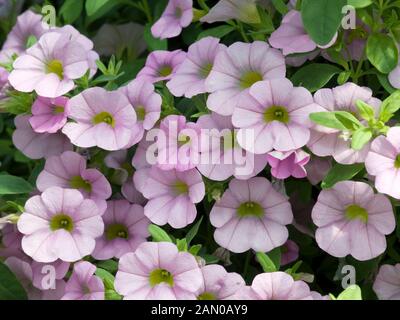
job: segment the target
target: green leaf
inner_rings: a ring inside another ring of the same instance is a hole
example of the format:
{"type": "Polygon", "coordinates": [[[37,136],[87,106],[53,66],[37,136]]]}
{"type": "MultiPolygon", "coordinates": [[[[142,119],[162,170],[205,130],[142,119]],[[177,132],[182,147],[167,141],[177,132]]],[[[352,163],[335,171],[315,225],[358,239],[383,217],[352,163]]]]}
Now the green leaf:
{"type": "Polygon", "coordinates": [[[196,244],[198,245],[194,245],[190,247],[189,252],[190,253],[195,256],[197,256],[200,251],[202,247],[202,245],[200,244],[196,244]]]}
{"type": "Polygon", "coordinates": [[[378,71],[382,73],[387,74],[393,70],[397,66],[398,62],[398,50],[395,41],[390,36],[383,34],[379,33],[370,35],[367,42],[366,53],[369,60],[372,64],[378,71]]]}
{"type": "Polygon", "coordinates": [[[103,281],[105,289],[105,299],[108,300],[122,300],[122,296],[119,295],[115,290],[114,285],[115,277],[109,272],[101,268],[97,268],[95,274],[103,281]]]}
{"type": "Polygon", "coordinates": [[[397,90],[391,94],[388,98],[384,100],[381,106],[380,112],[379,119],[380,120],[385,123],[391,119],[394,115],[400,108],[400,90],[397,90]]]}
{"type": "Polygon", "coordinates": [[[278,271],[280,267],[280,263],[281,255],[280,248],[277,248],[268,253],[268,255],[262,252],[257,252],[256,254],[257,260],[260,264],[261,265],[264,272],[273,272],[278,271]]]}
{"type": "Polygon", "coordinates": [[[120,1],[116,0],[87,0],[86,2],[85,9],[86,7],[86,12],[89,18],[88,21],[90,23],[101,17],[111,10],[113,7],[120,4],[120,1]]]}
{"type": "Polygon", "coordinates": [[[29,193],[33,191],[33,187],[27,181],[22,178],[10,175],[4,174],[0,176],[0,195],[19,194],[24,194],[29,193]]]}
{"type": "Polygon", "coordinates": [[[350,5],[354,7],[355,8],[364,8],[369,6],[374,2],[371,0],[348,0],[348,5],[350,5]]]}
{"type": "Polygon", "coordinates": [[[361,100],[357,100],[356,103],[357,108],[361,117],[366,120],[369,121],[373,120],[375,117],[375,113],[374,108],[363,101],[361,100]]]}
{"type": "Polygon", "coordinates": [[[282,15],[284,15],[288,12],[288,8],[286,4],[285,4],[283,0],[272,0],[272,3],[277,11],[282,15]]]}
{"type": "Polygon", "coordinates": [[[373,133],[372,133],[370,128],[360,128],[353,133],[352,137],[352,141],[351,145],[352,149],[356,150],[360,150],[372,139],[373,133]]]}
{"type": "Polygon", "coordinates": [[[348,287],[341,293],[340,293],[336,300],[362,300],[362,295],[360,287],[357,285],[352,285],[348,287]]]}
{"type": "Polygon", "coordinates": [[[77,20],[81,15],[83,8],[84,1],[80,0],[65,0],[59,12],[60,15],[63,19],[66,24],[71,24],[77,20]]]}
{"type": "Polygon", "coordinates": [[[349,180],[356,176],[358,173],[364,169],[364,164],[362,163],[355,164],[349,165],[345,165],[337,163],[332,168],[324,179],[321,184],[322,189],[327,189],[332,187],[337,183],[341,181],[344,181],[349,180]]]}
{"type": "Polygon", "coordinates": [[[166,39],[162,40],[160,39],[154,38],[151,32],[151,24],[147,24],[145,27],[143,35],[145,41],[148,47],[149,51],[162,50],[167,50],[168,48],[168,43],[166,39]]]}
{"type": "Polygon", "coordinates": [[[232,26],[228,25],[223,25],[221,26],[220,26],[208,29],[204,31],[199,34],[197,40],[199,40],[205,37],[211,36],[216,37],[221,39],[222,38],[230,33],[236,29],[232,26]]]}
{"type": "Polygon", "coordinates": [[[302,86],[308,89],[309,91],[314,92],[320,89],[326,85],[332,78],[334,76],[342,71],[341,69],[333,65],[328,64],[324,64],[314,63],[303,67],[296,72],[292,77],[292,81],[295,86],[302,86]]]}
{"type": "Polygon", "coordinates": [[[27,295],[24,289],[17,279],[13,273],[4,263],[0,262],[0,300],[27,300],[27,295]]]}
{"type": "Polygon", "coordinates": [[[309,34],[313,41],[320,45],[327,45],[334,37],[340,25],[343,16],[342,12],[342,8],[347,4],[347,0],[303,0],[302,2],[301,13],[304,26],[308,34],[309,34]]]}
{"type": "Polygon", "coordinates": [[[344,111],[336,111],[334,112],[319,112],[310,114],[310,119],[314,122],[320,125],[330,128],[341,130],[343,131],[348,130],[352,131],[356,130],[362,126],[358,119],[354,117],[351,113],[344,111]]]}
{"type": "Polygon", "coordinates": [[[161,228],[155,225],[151,224],[152,225],[149,225],[148,229],[153,239],[153,241],[160,242],[173,242],[172,240],[166,232],[161,228]]]}
{"type": "Polygon", "coordinates": [[[362,127],[362,125],[358,119],[350,113],[345,111],[335,111],[334,113],[336,118],[347,128],[345,129],[352,131],[352,130],[356,130],[361,127],[362,127]]]}
{"type": "Polygon", "coordinates": [[[397,90],[390,84],[390,83],[388,79],[388,75],[387,74],[383,74],[379,72],[376,72],[376,76],[377,76],[379,82],[386,91],[390,94],[391,94],[397,90]]]}
{"type": "Polygon", "coordinates": [[[191,242],[196,235],[197,235],[198,231],[203,219],[203,215],[199,220],[189,231],[186,236],[186,240],[188,245],[190,245],[191,242]]]}
{"type": "Polygon", "coordinates": [[[99,261],[97,264],[98,267],[107,271],[111,273],[115,273],[118,269],[118,262],[114,261],[116,260],[109,259],[111,260],[99,261]]]}
{"type": "Polygon", "coordinates": [[[188,251],[188,244],[185,238],[183,239],[177,239],[176,242],[177,247],[179,251],[188,251]]]}

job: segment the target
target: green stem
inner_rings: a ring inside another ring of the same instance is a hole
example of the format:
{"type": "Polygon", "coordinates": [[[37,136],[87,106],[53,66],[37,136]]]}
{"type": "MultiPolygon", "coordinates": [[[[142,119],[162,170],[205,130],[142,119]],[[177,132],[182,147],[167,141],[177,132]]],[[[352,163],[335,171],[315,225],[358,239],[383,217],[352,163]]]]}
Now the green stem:
{"type": "Polygon", "coordinates": [[[243,25],[241,22],[237,21],[237,23],[236,27],[242,36],[244,41],[248,43],[249,42],[251,41],[249,39],[245,32],[243,25]]]}

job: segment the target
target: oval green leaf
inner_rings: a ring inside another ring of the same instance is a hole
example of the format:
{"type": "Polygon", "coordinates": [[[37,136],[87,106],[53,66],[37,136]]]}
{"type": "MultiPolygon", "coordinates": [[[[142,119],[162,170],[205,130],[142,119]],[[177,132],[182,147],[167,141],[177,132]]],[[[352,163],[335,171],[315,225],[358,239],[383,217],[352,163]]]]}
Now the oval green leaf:
{"type": "Polygon", "coordinates": [[[395,42],[390,36],[383,34],[371,34],[368,39],[366,51],[368,59],[377,70],[382,73],[387,74],[393,70],[397,66],[398,62],[398,50],[395,42]]]}

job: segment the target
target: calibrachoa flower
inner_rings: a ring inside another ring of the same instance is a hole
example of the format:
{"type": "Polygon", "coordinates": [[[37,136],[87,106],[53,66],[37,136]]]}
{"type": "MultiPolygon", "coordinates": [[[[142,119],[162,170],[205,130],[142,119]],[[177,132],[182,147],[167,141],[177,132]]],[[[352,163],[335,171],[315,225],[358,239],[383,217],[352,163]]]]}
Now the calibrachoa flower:
{"type": "Polygon", "coordinates": [[[196,95],[207,92],[205,85],[205,82],[213,67],[215,59],[218,53],[226,49],[225,45],[218,43],[221,41],[217,38],[211,37],[205,37],[190,46],[187,53],[186,58],[178,68],[172,79],[167,84],[168,88],[175,97],[183,96],[190,98],[196,95]]]}
{"type": "Polygon", "coordinates": [[[311,52],[319,47],[322,48],[327,48],[334,44],[337,38],[337,33],[335,36],[327,45],[323,46],[318,46],[310,37],[304,28],[300,12],[295,10],[290,10],[284,17],[281,24],[278,29],[274,31],[269,39],[271,46],[275,48],[282,49],[283,53],[285,56],[290,54],[311,52]]]}
{"type": "Polygon", "coordinates": [[[26,53],[17,58],[13,65],[14,70],[10,73],[9,80],[10,84],[17,90],[23,92],[30,92],[35,91],[40,96],[44,97],[55,98],[65,94],[73,89],[74,85],[74,79],[80,78],[89,70],[88,53],[78,41],[72,40],[69,34],[57,32],[48,32],[41,37],[37,43],[26,51],[26,53]]]}
{"type": "Polygon", "coordinates": [[[383,195],[374,193],[373,189],[367,184],[362,182],[344,181],[336,184],[332,189],[322,190],[319,195],[318,200],[312,211],[312,219],[318,228],[315,235],[319,247],[334,257],[344,257],[350,254],[359,261],[369,260],[376,257],[385,251],[386,247],[386,240],[385,236],[391,233],[395,227],[395,222],[392,205],[389,200],[383,195]]]}
{"type": "Polygon", "coordinates": [[[289,240],[282,246],[281,251],[282,251],[281,258],[281,265],[286,265],[291,263],[297,260],[299,256],[299,248],[297,244],[293,241],[289,240]]]}
{"type": "Polygon", "coordinates": [[[31,263],[32,273],[32,284],[37,288],[42,290],[47,289],[57,289],[57,284],[58,284],[57,280],[62,280],[66,275],[70,267],[70,263],[59,260],[52,263],[41,263],[34,261],[31,263]],[[48,277],[49,273],[55,277],[48,277]]]}
{"type": "Polygon", "coordinates": [[[46,160],[44,169],[39,175],[36,182],[38,190],[42,192],[51,187],[56,187],[76,189],[80,191],[85,198],[93,199],[98,206],[102,214],[106,208],[106,204],[105,200],[111,196],[112,192],[110,184],[101,172],[96,169],[88,168],[87,167],[85,158],[77,153],[70,151],[66,151],[60,155],[51,157],[46,160]]]}
{"type": "Polygon", "coordinates": [[[193,16],[193,0],[169,0],[168,4],[165,10],[158,21],[152,26],[151,31],[154,37],[163,39],[176,37],[181,33],[182,29],[188,26],[192,22],[193,16]]]}
{"type": "Polygon", "coordinates": [[[46,158],[54,155],[58,155],[67,150],[71,150],[72,146],[67,137],[59,132],[53,134],[47,133],[36,133],[32,128],[29,122],[29,116],[25,115],[19,115],[14,120],[16,128],[13,134],[12,139],[14,144],[23,154],[32,159],[46,158]]]}
{"type": "Polygon", "coordinates": [[[96,270],[96,266],[86,261],[82,261],[75,264],[73,272],[65,287],[65,293],[61,300],[105,300],[105,290],[103,282],[98,276],[94,275],[96,270]]]}
{"type": "MultiPolygon", "coordinates": [[[[310,140],[307,145],[312,152],[320,157],[331,156],[338,162],[342,164],[351,164],[364,162],[370,147],[370,143],[368,143],[360,150],[355,150],[351,148],[351,139],[341,132],[335,129],[323,128],[319,126],[315,126],[311,131],[311,135],[310,140]]],[[[330,89],[322,89],[317,91],[314,96],[315,102],[326,111],[346,111],[351,113],[361,121],[362,119],[356,106],[356,101],[361,100],[373,107],[376,114],[378,114],[381,101],[372,97],[372,90],[368,88],[359,86],[353,83],[346,83],[344,85],[330,89]]]]}
{"type": "Polygon", "coordinates": [[[267,159],[265,155],[256,155],[244,150],[237,142],[236,133],[232,124],[231,117],[223,116],[213,113],[199,117],[197,124],[202,128],[208,131],[202,131],[200,151],[202,159],[200,163],[197,167],[201,174],[212,180],[219,181],[223,181],[234,175],[238,179],[247,179],[256,175],[262,171],[267,166],[267,159]]]}
{"type": "Polygon", "coordinates": [[[48,98],[38,97],[33,104],[31,109],[32,115],[29,120],[29,122],[35,132],[42,133],[48,132],[49,133],[55,133],[65,125],[67,121],[68,111],[67,105],[68,99],[67,97],[60,97],[53,99],[48,98]]]}
{"type": "Polygon", "coordinates": [[[227,21],[232,19],[236,19],[246,23],[255,24],[260,23],[260,17],[257,8],[256,4],[257,0],[220,0],[205,16],[200,19],[201,22],[206,22],[210,23],[222,21],[227,21]]]}
{"type": "Polygon", "coordinates": [[[329,158],[321,158],[313,156],[309,159],[311,160],[306,164],[305,168],[307,173],[307,178],[310,182],[312,185],[316,185],[322,181],[328,173],[332,167],[331,159],[329,158]]]}
{"type": "Polygon", "coordinates": [[[20,259],[25,259],[26,257],[22,250],[21,243],[23,236],[18,230],[16,225],[12,224],[7,224],[0,230],[2,235],[0,246],[0,257],[5,258],[12,257],[16,257],[20,259]]]}
{"type": "Polygon", "coordinates": [[[211,223],[216,229],[214,236],[216,242],[221,246],[233,252],[238,253],[244,252],[250,249],[257,251],[267,252],[284,244],[288,237],[288,231],[286,225],[292,223],[293,217],[290,205],[286,198],[275,190],[267,179],[260,177],[256,177],[245,181],[234,179],[229,183],[229,187],[225,192],[220,200],[216,202],[210,213],[210,219],[211,223]]]}
{"type": "Polygon", "coordinates": [[[94,201],[88,199],[84,199],[82,195],[79,191],[71,189],[62,189],[58,187],[51,187],[43,192],[40,196],[35,196],[29,199],[25,205],[25,210],[18,220],[18,230],[25,235],[22,240],[22,247],[25,253],[32,257],[36,262],[53,262],[59,259],[69,262],[73,262],[79,260],[92,252],[95,246],[95,238],[99,237],[103,232],[104,226],[99,210],[94,201]]]}
{"type": "Polygon", "coordinates": [[[146,63],[142,70],[137,74],[137,79],[146,80],[153,83],[165,80],[169,80],[173,77],[176,72],[178,67],[182,64],[187,54],[181,50],[169,51],[158,50],[150,53],[147,58],[146,63]]]}
{"type": "Polygon", "coordinates": [[[303,281],[295,281],[290,275],[283,272],[273,272],[271,273],[265,273],[257,275],[254,279],[250,288],[244,291],[243,295],[245,299],[254,300],[314,300],[318,295],[311,291],[308,285],[303,281]]]}
{"type": "Polygon", "coordinates": [[[190,254],[186,252],[179,252],[177,248],[174,244],[165,242],[147,242],[140,245],[134,253],[128,253],[121,257],[119,264],[119,268],[115,280],[115,288],[118,293],[124,296],[124,300],[196,300],[196,294],[203,285],[203,279],[201,271],[195,258],[190,254]]]}
{"type": "Polygon", "coordinates": [[[373,289],[377,295],[380,300],[400,300],[400,263],[393,266],[385,264],[380,267],[379,272],[377,276],[373,285],[373,289]]]}
{"type": "Polygon", "coordinates": [[[134,109],[125,96],[119,92],[111,92],[99,87],[94,87],[86,90],[71,99],[68,103],[68,107],[70,110],[70,118],[76,121],[67,123],[63,129],[63,133],[66,134],[74,145],[85,148],[97,146],[103,149],[111,151],[131,147],[132,138],[136,136],[138,129],[134,127],[137,117],[134,109]]]}
{"type": "Polygon", "coordinates": [[[243,92],[247,92],[252,85],[262,80],[285,77],[286,70],[284,57],[279,51],[270,47],[266,42],[256,41],[252,43],[235,42],[225,50],[221,51],[216,57],[213,68],[206,81],[206,90],[211,93],[207,101],[207,105],[209,109],[222,115],[231,115],[238,103],[239,99],[243,92]]]}
{"type": "Polygon", "coordinates": [[[378,191],[389,195],[397,199],[400,199],[400,127],[393,127],[388,132],[386,137],[380,136],[372,142],[370,151],[366,157],[365,164],[367,171],[370,175],[375,176],[375,186],[378,191]]]}
{"type": "Polygon", "coordinates": [[[4,98],[6,97],[5,93],[7,86],[8,82],[8,78],[9,74],[5,68],[0,67],[0,101],[4,98]]]}
{"type": "Polygon", "coordinates": [[[212,265],[208,265],[201,268],[202,275],[204,280],[203,285],[197,293],[197,300],[231,300],[237,293],[241,288],[245,286],[245,283],[243,279],[239,274],[234,272],[228,273],[223,267],[219,265],[214,264],[212,265]]]}
{"type": "Polygon", "coordinates": [[[121,88],[118,91],[126,96],[135,110],[137,118],[136,127],[137,135],[133,137],[134,145],[142,139],[145,130],[149,130],[154,127],[154,126],[159,119],[161,114],[161,109],[162,99],[160,95],[155,92],[153,84],[144,80],[139,79],[131,81],[128,85],[121,88]]]}
{"type": "Polygon", "coordinates": [[[178,171],[186,171],[195,168],[199,161],[199,149],[200,127],[195,123],[191,122],[187,122],[185,116],[171,115],[163,119],[160,124],[160,131],[157,137],[156,146],[157,144],[157,166],[163,170],[170,170],[175,169],[178,171]]]}
{"type": "Polygon", "coordinates": [[[179,172],[175,170],[164,171],[154,166],[150,169],[141,169],[136,172],[134,176],[134,180],[135,184],[143,194],[149,201],[144,208],[144,213],[154,224],[163,225],[168,224],[175,228],[182,228],[192,223],[197,215],[197,212],[195,204],[200,202],[204,198],[205,192],[205,186],[199,173],[195,168],[184,172],[179,172]]]}
{"type": "Polygon", "coordinates": [[[148,229],[149,221],[144,215],[143,207],[135,204],[131,204],[125,200],[117,200],[107,202],[107,209],[105,213],[102,217],[105,225],[104,235],[96,240],[96,246],[92,256],[98,260],[107,260],[114,257],[119,258],[124,254],[128,252],[133,252],[141,243],[146,242],[146,239],[149,235],[148,229]]]}
{"type": "Polygon", "coordinates": [[[17,21],[10,33],[9,33],[5,42],[2,49],[9,52],[10,59],[13,54],[21,55],[27,49],[29,44],[31,45],[37,41],[43,34],[47,32],[49,27],[43,22],[43,18],[41,15],[37,14],[30,10],[27,10],[17,18],[17,21]]]}
{"type": "Polygon", "coordinates": [[[322,109],[315,105],[311,94],[308,90],[302,87],[293,87],[293,84],[287,79],[275,79],[261,82],[253,85],[247,93],[243,94],[234,111],[232,119],[233,124],[240,129],[237,136],[239,144],[245,149],[256,154],[262,154],[270,151],[274,149],[278,151],[289,151],[301,148],[309,141],[311,123],[309,115],[322,109]]]}
{"type": "Polygon", "coordinates": [[[268,162],[271,167],[271,173],[275,178],[280,179],[286,179],[292,176],[296,178],[303,178],[307,176],[305,165],[309,162],[310,158],[309,154],[300,149],[298,150],[284,152],[274,151],[268,153],[267,156],[268,162]]]}

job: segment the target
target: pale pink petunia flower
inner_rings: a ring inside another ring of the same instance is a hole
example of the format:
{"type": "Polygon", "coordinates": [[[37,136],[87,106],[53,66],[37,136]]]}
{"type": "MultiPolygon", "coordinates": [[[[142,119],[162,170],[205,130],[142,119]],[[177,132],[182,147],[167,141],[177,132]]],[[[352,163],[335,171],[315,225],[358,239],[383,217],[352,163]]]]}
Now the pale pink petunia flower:
{"type": "Polygon", "coordinates": [[[107,202],[107,209],[105,213],[102,217],[104,222],[105,228],[103,236],[97,239],[96,240],[96,246],[92,254],[93,257],[98,260],[107,260],[114,257],[119,258],[126,253],[135,251],[136,249],[141,243],[146,242],[146,238],[150,235],[148,229],[150,222],[144,215],[144,211],[142,206],[135,204],[131,204],[125,200],[116,200],[107,202]]]}
{"type": "Polygon", "coordinates": [[[378,137],[372,142],[370,150],[365,160],[365,164],[367,171],[370,175],[375,176],[375,186],[378,191],[400,200],[400,127],[393,127],[387,132],[387,137],[381,136],[378,137]]]}
{"type": "Polygon", "coordinates": [[[121,93],[115,91],[111,92],[99,87],[95,87],[86,90],[69,100],[68,105],[70,112],[69,117],[76,122],[68,122],[63,128],[63,133],[66,134],[74,145],[85,148],[97,146],[103,149],[111,151],[128,148],[132,146],[132,138],[136,136],[138,128],[134,127],[137,117],[134,109],[125,96],[121,93]]]}
{"type": "Polygon", "coordinates": [[[208,92],[205,86],[205,82],[213,67],[215,59],[218,53],[226,49],[225,45],[219,43],[220,39],[213,37],[205,37],[190,46],[187,53],[186,58],[178,68],[172,79],[167,83],[167,87],[173,95],[178,97],[183,96],[191,99],[193,96],[208,92]]]}
{"type": "Polygon", "coordinates": [[[60,132],[54,133],[36,133],[32,128],[29,122],[30,115],[18,115],[14,120],[16,128],[13,134],[12,139],[14,144],[23,154],[32,159],[46,158],[54,155],[58,155],[67,150],[72,150],[72,146],[67,137],[60,132]]]}
{"type": "Polygon", "coordinates": [[[118,293],[124,296],[124,300],[196,300],[196,294],[203,284],[202,273],[194,256],[187,252],[179,252],[175,244],[167,242],[147,242],[140,245],[134,253],[128,253],[121,257],[119,264],[119,268],[115,280],[115,288],[118,293]]]}
{"type": "Polygon", "coordinates": [[[316,185],[322,181],[326,176],[331,169],[332,167],[332,162],[330,158],[322,158],[314,156],[312,156],[310,160],[305,166],[305,168],[307,172],[307,178],[310,182],[312,185],[316,185]]]}
{"type": "Polygon", "coordinates": [[[213,112],[211,114],[203,115],[198,119],[197,123],[202,129],[200,145],[201,160],[197,168],[201,174],[212,180],[219,181],[223,181],[233,176],[238,179],[247,179],[257,175],[267,166],[267,159],[265,154],[261,155],[255,155],[245,150],[237,143],[236,132],[232,124],[231,117],[227,116],[222,116],[213,112]]]}
{"type": "Polygon", "coordinates": [[[372,259],[383,253],[386,249],[386,240],[385,235],[392,233],[395,227],[395,222],[392,205],[388,198],[381,194],[374,194],[373,189],[367,184],[362,182],[344,181],[336,184],[333,188],[322,191],[319,195],[318,200],[313,209],[312,214],[313,221],[317,226],[315,237],[320,248],[335,257],[343,257],[350,255],[358,260],[363,261],[372,259]]]}
{"type": "Polygon", "coordinates": [[[179,172],[175,170],[165,171],[154,166],[149,169],[144,168],[137,171],[134,176],[134,180],[135,184],[138,188],[149,201],[144,208],[144,214],[154,223],[158,225],[163,225],[168,224],[177,229],[182,228],[192,223],[195,219],[197,212],[195,204],[200,202],[205,197],[205,186],[199,172],[195,169],[183,172],[179,172]]]}
{"type": "Polygon", "coordinates": [[[73,273],[66,284],[65,289],[65,293],[61,299],[62,300],[105,300],[105,290],[103,282],[99,277],[95,275],[96,266],[86,261],[80,261],[74,265],[73,273]]]}
{"type": "Polygon", "coordinates": [[[51,289],[56,290],[57,288],[58,280],[62,280],[66,275],[68,271],[70,266],[70,262],[65,262],[61,260],[58,260],[52,263],[43,263],[32,261],[31,265],[32,271],[32,284],[37,288],[41,290],[47,290],[51,289]],[[50,274],[53,277],[49,277],[50,274]]]}
{"type": "Polygon", "coordinates": [[[33,104],[31,109],[32,115],[29,120],[29,122],[35,132],[42,133],[55,133],[65,125],[67,121],[68,112],[67,103],[69,99],[63,96],[56,98],[52,99],[48,98],[38,97],[33,104]]]}
{"type": "MultiPolygon", "coordinates": [[[[311,136],[307,146],[314,154],[321,157],[332,156],[338,163],[345,164],[361,163],[364,162],[370,147],[370,143],[368,143],[360,150],[355,150],[351,148],[351,139],[344,133],[338,130],[328,128],[319,126],[315,126],[311,131],[311,136]]],[[[368,88],[359,86],[353,83],[347,83],[332,89],[320,89],[314,95],[315,103],[321,107],[323,112],[342,111],[346,111],[351,113],[362,122],[364,122],[361,117],[355,103],[360,100],[368,104],[374,108],[377,116],[381,102],[379,99],[372,97],[372,90],[368,88]]],[[[315,112],[321,112],[319,110],[315,112]]]]}
{"type": "Polygon", "coordinates": [[[74,80],[82,77],[90,67],[88,59],[88,52],[80,42],[71,39],[71,37],[68,33],[52,32],[48,32],[41,37],[37,43],[26,51],[26,53],[17,58],[13,64],[13,70],[10,74],[9,79],[10,84],[17,90],[23,92],[30,92],[35,91],[39,96],[51,98],[55,98],[70,92],[74,87],[74,80]]]}
{"type": "Polygon", "coordinates": [[[293,87],[293,84],[287,79],[276,79],[263,81],[253,85],[248,92],[244,94],[238,102],[233,114],[232,121],[234,125],[240,129],[237,136],[239,144],[245,149],[256,154],[262,154],[270,151],[274,149],[278,151],[289,151],[301,148],[309,141],[310,133],[310,129],[313,125],[309,117],[311,113],[323,110],[322,108],[316,105],[310,92],[306,89],[302,87],[293,87]]]}
{"type": "Polygon", "coordinates": [[[16,225],[8,223],[1,230],[1,236],[2,234],[0,249],[0,257],[5,259],[9,257],[16,257],[25,260],[27,256],[24,253],[21,246],[21,241],[24,235],[20,233],[16,225]]]}
{"type": "Polygon", "coordinates": [[[173,77],[177,70],[184,60],[187,54],[181,50],[169,51],[157,50],[150,53],[147,58],[145,66],[141,70],[137,75],[137,79],[145,80],[150,82],[155,83],[160,81],[169,80],[173,77]]]}
{"type": "Polygon", "coordinates": [[[125,95],[135,110],[137,116],[136,129],[137,134],[132,139],[134,144],[138,143],[143,137],[145,130],[149,130],[152,129],[160,118],[162,99],[160,95],[156,92],[153,84],[142,79],[135,79],[125,86],[118,89],[119,92],[125,95]]]}
{"type": "Polygon", "coordinates": [[[86,198],[92,199],[98,206],[102,214],[106,208],[106,200],[111,196],[112,192],[110,184],[105,177],[99,170],[91,168],[87,168],[86,159],[77,153],[70,151],[66,151],[60,155],[51,157],[47,159],[43,170],[38,176],[36,183],[38,190],[42,192],[51,187],[56,187],[76,189],[80,191],[82,195],[86,198]]]}
{"type": "Polygon", "coordinates": [[[29,199],[25,205],[25,210],[20,217],[18,221],[18,230],[25,235],[22,240],[22,247],[25,253],[33,258],[36,262],[53,262],[59,259],[68,262],[78,261],[85,256],[91,254],[95,246],[95,238],[101,236],[104,230],[104,225],[98,208],[94,201],[88,199],[84,199],[82,195],[79,191],[71,189],[62,189],[58,187],[52,187],[47,189],[39,196],[35,196],[29,199]]]}
{"type": "Polygon", "coordinates": [[[237,273],[233,272],[229,273],[221,266],[216,264],[208,265],[201,268],[202,275],[204,280],[203,285],[197,292],[197,300],[231,300],[237,293],[241,288],[245,286],[245,282],[241,276],[237,273]]]}
{"type": "MultiPolygon", "coordinates": [[[[6,90],[8,86],[8,78],[9,74],[8,71],[0,66],[0,101],[6,97],[6,90]]],[[[1,63],[1,59],[0,61],[1,63]]]]}
{"type": "Polygon", "coordinates": [[[312,300],[319,299],[322,297],[317,293],[311,291],[309,287],[305,282],[300,280],[296,281],[288,274],[283,272],[277,271],[279,272],[265,273],[257,275],[254,279],[251,286],[248,288],[242,289],[243,291],[242,298],[246,300],[312,300]]]}
{"type": "Polygon", "coordinates": [[[297,260],[299,256],[299,248],[297,244],[293,241],[292,240],[288,240],[281,248],[281,265],[283,266],[291,263],[297,260]]]}
{"type": "Polygon", "coordinates": [[[151,28],[151,32],[154,37],[163,39],[176,37],[181,33],[182,29],[190,25],[192,21],[193,17],[193,0],[169,0],[166,8],[159,19],[155,23],[151,28]]]}
{"type": "Polygon", "coordinates": [[[271,173],[275,178],[280,179],[286,179],[291,176],[295,178],[304,178],[307,176],[307,172],[304,166],[310,161],[310,155],[299,148],[298,150],[289,151],[285,152],[273,151],[269,152],[267,155],[268,162],[271,167],[271,173]]]}
{"type": "Polygon", "coordinates": [[[200,19],[201,22],[205,22],[210,23],[227,21],[232,19],[236,19],[245,23],[256,24],[261,22],[259,14],[257,8],[256,0],[220,0],[205,16],[200,19]]]}
{"type": "Polygon", "coordinates": [[[284,78],[286,71],[285,60],[281,52],[270,47],[266,42],[256,41],[251,43],[236,42],[223,51],[218,54],[215,60],[213,68],[206,81],[206,90],[211,93],[208,98],[207,105],[209,109],[222,115],[232,115],[241,95],[247,92],[252,85],[262,80],[278,78],[284,78]]]}
{"type": "Polygon", "coordinates": [[[392,265],[385,264],[381,266],[373,284],[373,289],[377,295],[380,300],[400,300],[400,264],[392,265]]]}
{"type": "Polygon", "coordinates": [[[251,249],[258,251],[267,252],[284,244],[288,237],[288,231],[286,226],[292,222],[293,218],[291,207],[286,197],[276,191],[268,180],[262,177],[256,177],[245,181],[234,179],[229,183],[229,187],[225,192],[220,200],[216,202],[210,213],[210,219],[211,223],[216,229],[214,235],[215,241],[222,247],[236,253],[241,253],[251,249]]]}

